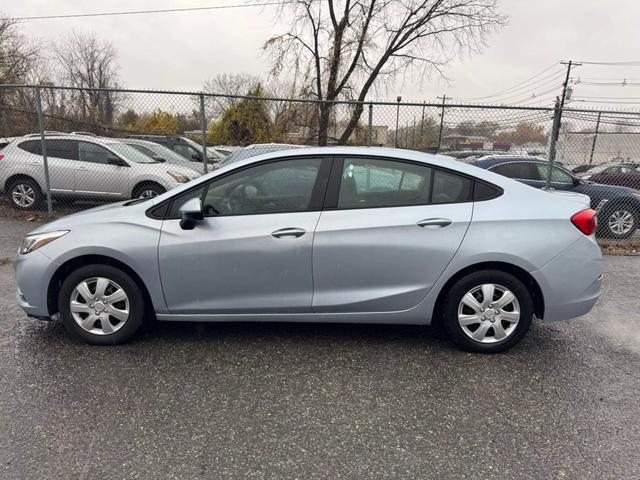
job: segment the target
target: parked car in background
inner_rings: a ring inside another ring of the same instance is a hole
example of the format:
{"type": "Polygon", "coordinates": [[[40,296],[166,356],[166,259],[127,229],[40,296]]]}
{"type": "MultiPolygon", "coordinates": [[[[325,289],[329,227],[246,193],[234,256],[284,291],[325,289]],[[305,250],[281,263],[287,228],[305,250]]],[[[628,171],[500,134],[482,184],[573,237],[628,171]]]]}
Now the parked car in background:
{"type": "MultiPolygon", "coordinates": [[[[203,164],[202,153],[202,145],[187,137],[181,136],[143,134],[129,135],[129,138],[151,141],[162,145],[174,151],[189,161],[203,164]]],[[[208,163],[216,166],[226,158],[213,149],[207,148],[208,163]]]]}
{"type": "MultiPolygon", "coordinates": [[[[199,176],[197,171],[182,166],[159,163],[132,147],[114,139],[79,135],[55,135],[46,137],[45,141],[51,190],[52,196],[76,199],[113,200],[155,196],[199,176]]],[[[2,150],[0,164],[0,190],[5,192],[14,206],[19,209],[28,210],[38,208],[45,198],[45,171],[40,138],[22,137],[13,141],[2,150]]]]}
{"type": "MultiPolygon", "coordinates": [[[[624,187],[597,184],[581,179],[562,167],[556,165],[552,168],[550,187],[556,190],[579,193],[589,196],[592,209],[598,210],[599,226],[599,231],[602,236],[614,239],[624,239],[633,235],[640,226],[640,191],[624,187]]],[[[534,157],[486,156],[472,162],[470,164],[520,181],[536,188],[545,188],[550,166],[547,161],[534,157]]]]}
{"type": "Polygon", "coordinates": [[[624,164],[608,166],[607,168],[598,172],[592,172],[584,178],[596,183],[611,185],[616,185],[628,187],[636,189],[640,189],[640,164],[634,163],[630,163],[628,164],[624,164]]]}
{"type": "Polygon", "coordinates": [[[291,144],[268,143],[264,144],[252,144],[241,149],[232,152],[220,166],[226,166],[236,162],[242,160],[258,155],[284,150],[304,148],[305,146],[301,145],[291,144]]]}
{"type": "Polygon", "coordinates": [[[601,164],[580,164],[569,169],[578,176],[583,176],[580,174],[585,174],[590,170],[599,166],[601,164]]]}
{"type": "MultiPolygon", "coordinates": [[[[201,172],[202,172],[202,164],[198,165],[196,162],[190,161],[164,145],[146,140],[125,138],[120,141],[138,150],[146,155],[151,157],[156,161],[161,163],[165,162],[171,164],[180,165],[187,168],[201,172]]],[[[214,168],[212,164],[207,164],[208,171],[210,171],[214,168]]]]}
{"type": "Polygon", "coordinates": [[[84,212],[43,225],[26,236],[15,260],[18,305],[31,317],[48,318],[59,313],[68,332],[89,343],[106,345],[127,342],[150,318],[167,321],[297,321],[420,324],[441,323],[454,343],[467,350],[488,353],[504,351],[520,342],[535,317],[548,322],[576,317],[589,312],[601,294],[602,256],[594,237],[596,212],[588,208],[588,198],[538,190],[446,157],[397,149],[334,147],[280,151],[232,164],[154,199],[121,203],[84,212]]]}

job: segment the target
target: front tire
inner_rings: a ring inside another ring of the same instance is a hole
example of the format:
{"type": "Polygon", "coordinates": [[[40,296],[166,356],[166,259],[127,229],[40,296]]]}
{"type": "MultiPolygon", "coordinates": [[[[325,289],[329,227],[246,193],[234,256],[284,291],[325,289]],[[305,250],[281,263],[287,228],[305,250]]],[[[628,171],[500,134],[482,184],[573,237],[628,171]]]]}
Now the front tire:
{"type": "Polygon", "coordinates": [[[501,271],[486,270],[472,273],[457,281],[447,293],[444,308],[444,327],[450,339],[464,350],[482,353],[496,353],[505,351],[517,344],[524,336],[529,329],[533,318],[533,301],[527,287],[518,279],[512,275],[501,271]]]}
{"type": "Polygon", "coordinates": [[[88,343],[96,345],[112,345],[124,343],[133,338],[143,324],[144,318],[144,295],[137,283],[126,273],[119,269],[109,265],[96,264],[82,267],[71,273],[64,281],[59,292],[58,304],[64,326],[74,336],[88,343]]]}
{"type": "Polygon", "coordinates": [[[152,198],[162,194],[166,192],[165,188],[158,184],[152,183],[138,185],[134,190],[132,196],[134,198],[152,198]]]}

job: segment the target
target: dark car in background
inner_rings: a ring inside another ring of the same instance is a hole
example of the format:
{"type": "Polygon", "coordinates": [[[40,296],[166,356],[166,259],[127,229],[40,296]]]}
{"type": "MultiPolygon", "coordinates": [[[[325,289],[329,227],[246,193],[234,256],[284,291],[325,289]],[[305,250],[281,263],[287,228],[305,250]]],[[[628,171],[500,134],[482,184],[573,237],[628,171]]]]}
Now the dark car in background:
{"type": "MultiPolygon", "coordinates": [[[[589,196],[591,200],[591,207],[599,212],[599,232],[601,236],[614,239],[624,239],[633,235],[640,226],[640,191],[635,190],[627,187],[599,184],[579,178],[561,166],[555,165],[551,171],[550,187],[554,189],[578,193],[589,196]]],[[[536,188],[545,188],[550,166],[548,162],[535,157],[513,156],[486,156],[468,163],[476,166],[522,182],[536,188]]]]}
{"type": "Polygon", "coordinates": [[[628,187],[636,189],[640,189],[640,164],[636,163],[629,163],[627,164],[613,165],[597,173],[590,174],[584,178],[596,183],[611,185],[615,185],[628,187]]]}

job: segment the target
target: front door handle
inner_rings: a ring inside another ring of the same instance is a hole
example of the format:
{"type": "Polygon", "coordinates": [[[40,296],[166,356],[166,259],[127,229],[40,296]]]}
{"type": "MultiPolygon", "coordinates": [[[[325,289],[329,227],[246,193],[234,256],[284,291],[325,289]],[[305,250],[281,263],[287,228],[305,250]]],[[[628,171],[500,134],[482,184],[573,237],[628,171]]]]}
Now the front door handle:
{"type": "Polygon", "coordinates": [[[307,232],[303,229],[299,228],[285,228],[274,231],[271,235],[276,238],[297,238],[302,236],[307,232]]]}
{"type": "Polygon", "coordinates": [[[433,229],[438,228],[442,228],[448,226],[453,222],[449,219],[443,218],[430,218],[428,219],[424,219],[416,223],[420,227],[433,229]]]}

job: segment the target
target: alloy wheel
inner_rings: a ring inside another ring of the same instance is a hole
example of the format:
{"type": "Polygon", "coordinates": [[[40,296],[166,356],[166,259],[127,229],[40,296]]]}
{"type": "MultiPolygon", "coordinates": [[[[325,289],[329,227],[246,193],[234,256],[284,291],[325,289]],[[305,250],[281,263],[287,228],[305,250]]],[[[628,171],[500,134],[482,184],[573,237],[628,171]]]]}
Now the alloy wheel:
{"type": "Polygon", "coordinates": [[[12,198],[15,204],[23,208],[27,208],[31,207],[34,203],[36,198],[36,194],[34,190],[30,185],[26,184],[19,183],[13,187],[11,192],[12,198]]]}
{"type": "Polygon", "coordinates": [[[632,213],[626,210],[617,210],[610,215],[608,219],[608,226],[611,232],[617,235],[625,235],[629,233],[634,226],[634,217],[632,213]]]}
{"type": "Polygon", "coordinates": [[[146,190],[142,190],[139,195],[139,198],[150,198],[155,197],[159,195],[155,190],[151,189],[144,189],[146,190]]]}
{"type": "Polygon", "coordinates": [[[92,277],[79,282],[71,293],[70,302],[70,309],[72,317],[81,328],[90,333],[97,335],[109,335],[121,329],[129,318],[130,306],[127,294],[118,284],[108,278],[100,277],[92,277]]]}
{"type": "Polygon", "coordinates": [[[507,288],[497,284],[487,283],[473,288],[464,295],[458,306],[458,323],[465,335],[479,343],[494,343],[502,341],[510,336],[515,331],[521,316],[520,305],[515,295],[507,288]]]}

